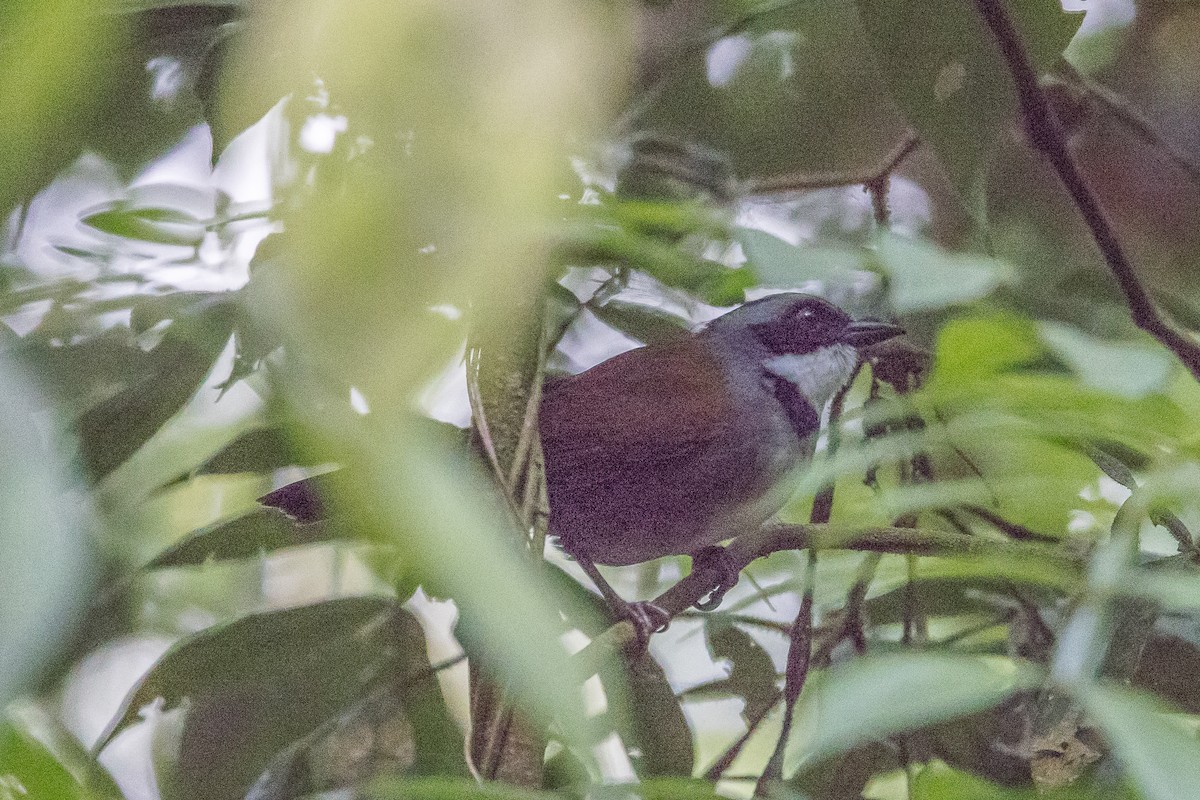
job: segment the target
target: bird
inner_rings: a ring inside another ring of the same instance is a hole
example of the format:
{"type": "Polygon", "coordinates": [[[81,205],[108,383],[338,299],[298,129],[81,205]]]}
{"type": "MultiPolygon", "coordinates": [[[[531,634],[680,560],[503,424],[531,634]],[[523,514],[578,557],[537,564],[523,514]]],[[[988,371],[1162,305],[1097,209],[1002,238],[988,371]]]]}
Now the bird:
{"type": "Polygon", "coordinates": [[[543,454],[549,512],[548,528],[566,554],[578,562],[616,614],[633,622],[641,640],[669,624],[667,613],[649,603],[630,603],[619,597],[595,565],[630,565],[676,554],[704,558],[723,553],[717,543],[762,525],[789,499],[789,478],[811,460],[826,403],[850,381],[859,363],[859,350],[904,333],[898,325],[874,320],[855,321],[837,305],[814,295],[786,291],[748,302],[719,317],[697,332],[627,351],[578,374],[549,380],[543,388],[538,428],[543,454]]]}

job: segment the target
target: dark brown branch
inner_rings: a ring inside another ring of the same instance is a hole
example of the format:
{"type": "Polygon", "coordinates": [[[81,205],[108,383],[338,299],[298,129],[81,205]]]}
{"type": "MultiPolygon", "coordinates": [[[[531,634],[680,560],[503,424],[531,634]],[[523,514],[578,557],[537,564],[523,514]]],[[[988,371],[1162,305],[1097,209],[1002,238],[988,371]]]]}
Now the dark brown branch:
{"type": "MultiPolygon", "coordinates": [[[[1065,551],[1037,544],[967,536],[943,530],[892,527],[850,528],[840,525],[779,524],[766,525],[756,531],[735,538],[726,549],[729,561],[739,571],[756,559],[784,550],[801,550],[809,547],[870,552],[932,556],[960,556],[1003,559],[1020,558],[1038,559],[1075,571],[1081,563],[1080,557],[1065,551]]],[[[715,560],[712,568],[704,564],[652,601],[672,618],[684,612],[718,586],[725,575],[724,569],[715,560]]],[[[632,624],[623,620],[607,629],[576,657],[587,659],[588,651],[623,649],[636,643],[636,635],[632,624]]]]}
{"type": "Polygon", "coordinates": [[[1026,131],[1033,146],[1044,154],[1078,209],[1126,299],[1134,323],[1167,347],[1200,381],[1200,343],[1163,317],[1139,279],[1094,191],[1085,179],[1069,147],[1066,134],[1052,109],[1035,72],[1026,48],[1009,15],[1003,0],[975,0],[976,7],[992,33],[1006,61],[1015,86],[1026,131]]]}

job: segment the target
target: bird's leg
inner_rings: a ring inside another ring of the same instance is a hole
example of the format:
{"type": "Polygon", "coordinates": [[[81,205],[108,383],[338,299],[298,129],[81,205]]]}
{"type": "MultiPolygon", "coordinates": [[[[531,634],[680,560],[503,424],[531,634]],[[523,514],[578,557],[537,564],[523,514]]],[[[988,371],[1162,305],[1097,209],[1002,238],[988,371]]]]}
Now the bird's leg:
{"type": "Polygon", "coordinates": [[[692,571],[699,569],[711,570],[719,574],[719,580],[707,598],[696,602],[693,606],[702,611],[711,611],[716,609],[722,601],[725,594],[737,584],[739,577],[739,571],[725,549],[719,546],[706,546],[692,554],[692,571]]]}
{"type": "Polygon", "coordinates": [[[573,554],[577,562],[592,580],[606,601],[610,609],[617,617],[628,620],[634,626],[640,647],[644,650],[651,634],[664,632],[670,624],[670,615],[662,608],[651,602],[629,602],[620,597],[599,571],[591,559],[581,555],[573,554]]]}

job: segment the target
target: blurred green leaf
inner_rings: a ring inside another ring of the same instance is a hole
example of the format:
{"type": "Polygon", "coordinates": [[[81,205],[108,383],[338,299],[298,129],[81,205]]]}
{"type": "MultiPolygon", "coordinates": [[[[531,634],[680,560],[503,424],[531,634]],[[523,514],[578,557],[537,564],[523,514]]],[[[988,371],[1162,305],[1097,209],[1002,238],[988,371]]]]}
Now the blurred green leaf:
{"type": "Polygon", "coordinates": [[[90,505],[81,498],[60,451],[59,423],[52,405],[30,387],[26,370],[0,353],[0,448],[6,454],[0,465],[0,549],[4,555],[0,569],[0,663],[0,709],[25,688],[38,667],[49,657],[73,625],[90,587],[91,546],[86,536],[89,526],[90,505]]]}
{"type": "Polygon", "coordinates": [[[589,305],[588,307],[599,320],[638,341],[647,344],[667,341],[684,335],[690,331],[690,326],[687,320],[660,308],[622,301],[618,299],[612,299],[602,305],[589,305]]]}
{"type": "Polygon", "coordinates": [[[120,715],[100,742],[103,746],[136,721],[142,708],[160,697],[166,710],[188,701],[183,737],[185,744],[172,781],[176,796],[239,799],[276,753],[365,695],[371,686],[392,685],[414,724],[426,726],[418,740],[427,750],[415,756],[445,766],[448,751],[461,761],[462,738],[447,716],[427,656],[424,636],[415,618],[387,598],[353,597],[250,616],[203,632],[172,647],[143,678],[127,700],[120,715]]]}
{"type": "Polygon", "coordinates": [[[38,706],[25,703],[14,703],[8,707],[6,717],[0,727],[0,796],[7,800],[21,798],[30,800],[121,800],[124,796],[112,778],[91,756],[80,742],[55,718],[38,706]]]}
{"type": "MultiPolygon", "coordinates": [[[[971,4],[948,0],[938,0],[918,6],[899,0],[858,0],[858,6],[880,70],[890,89],[891,96],[941,163],[976,225],[986,225],[986,179],[998,141],[1017,117],[1016,100],[1009,71],[991,35],[971,4]]],[[[1067,16],[1053,0],[1021,0],[1007,4],[1037,70],[1048,70],[1070,41],[1082,20],[1082,15],[1067,16]]]]}
{"type": "Polygon", "coordinates": [[[345,532],[342,526],[326,521],[304,523],[292,518],[275,508],[260,508],[234,519],[216,523],[197,530],[158,555],[146,565],[146,569],[155,569],[203,564],[211,560],[216,561],[253,557],[281,549],[341,538],[345,532]]]}
{"type": "Polygon", "coordinates": [[[413,797],[425,800],[561,800],[561,794],[542,792],[496,782],[481,783],[472,778],[452,778],[440,777],[415,779],[382,778],[375,781],[362,794],[364,800],[408,800],[413,797]]]}
{"type": "Polygon", "coordinates": [[[1152,633],[1143,647],[1132,681],[1133,687],[1157,695],[1173,705],[1191,714],[1200,713],[1200,686],[1192,677],[1200,673],[1200,650],[1195,643],[1179,636],[1156,633],[1152,633]]]}
{"type": "Polygon", "coordinates": [[[675,244],[655,237],[607,227],[576,228],[564,247],[563,258],[590,262],[616,262],[642,271],[669,286],[688,290],[710,305],[727,306],[745,301],[744,290],[757,284],[757,277],[750,267],[730,268],[718,262],[690,255],[675,244]]]}
{"type": "Polygon", "coordinates": [[[196,470],[196,474],[230,474],[242,472],[267,473],[282,467],[303,464],[285,429],[278,427],[259,427],[244,432],[207,460],[196,470]]]}
{"type": "MultiPolygon", "coordinates": [[[[1018,789],[999,786],[983,779],[938,762],[934,762],[925,765],[919,770],[912,785],[911,800],[1038,800],[1042,795],[1033,789],[1018,789]]],[[[1059,797],[1059,793],[1051,793],[1050,797],[1059,797]]]]}
{"type": "Polygon", "coordinates": [[[877,239],[873,255],[875,260],[888,278],[888,287],[893,309],[899,314],[935,310],[976,300],[986,296],[999,286],[1013,280],[1014,272],[1010,266],[996,259],[982,256],[950,253],[928,243],[886,233],[877,239]]]}
{"type": "Polygon", "coordinates": [[[796,288],[809,281],[819,280],[828,285],[839,285],[859,280],[862,273],[869,270],[869,256],[865,250],[817,244],[794,245],[763,231],[747,228],[738,228],[736,238],[741,244],[749,263],[764,285],[783,288],[796,288]]]}
{"type": "Polygon", "coordinates": [[[205,236],[205,227],[186,216],[168,209],[138,209],[134,210],[112,210],[93,213],[83,218],[84,223],[98,231],[123,238],[169,245],[197,247],[205,236]]]}
{"type": "Polygon", "coordinates": [[[640,777],[665,776],[680,776],[686,778],[692,775],[695,759],[693,735],[681,706],[661,666],[652,657],[643,657],[629,664],[628,682],[630,702],[627,715],[631,723],[626,745],[635,749],[639,754],[631,759],[640,777]]]}
{"type": "Polygon", "coordinates": [[[103,109],[112,77],[112,66],[124,43],[124,31],[103,12],[103,3],[74,0],[51,0],[35,3],[6,3],[0,14],[0,126],[5,144],[0,150],[0,210],[5,216],[15,205],[29,198],[79,154],[85,140],[103,109]]]}
{"type": "Polygon", "coordinates": [[[232,333],[235,317],[235,306],[228,299],[217,296],[204,306],[174,320],[159,343],[147,357],[143,373],[117,394],[86,411],[78,421],[84,463],[93,480],[100,480],[126,460],[163,426],[193,395],[227,344],[232,333]]]}
{"type": "Polygon", "coordinates": [[[796,710],[795,728],[787,748],[785,776],[792,774],[806,761],[820,759],[877,738],[992,707],[1017,689],[1035,686],[1039,677],[1034,670],[1005,659],[913,653],[887,657],[864,657],[839,668],[811,676],[796,710]]]}
{"type": "Polygon", "coordinates": [[[979,381],[1021,366],[1038,358],[1044,350],[1038,340],[1036,326],[1029,320],[1009,314],[975,315],[948,321],[938,332],[933,371],[927,386],[935,393],[949,392],[954,389],[970,389],[979,381]]]}
{"type": "Polygon", "coordinates": [[[868,41],[855,8],[849,3],[763,2],[748,8],[725,3],[695,4],[687,15],[664,14],[658,40],[649,54],[654,84],[646,90],[635,124],[638,130],[649,130],[684,141],[700,143],[727,155],[738,178],[770,182],[773,178],[814,179],[859,175],[876,169],[907,129],[871,60],[868,41]]]}
{"type": "Polygon", "coordinates": [[[1069,365],[1086,386],[1131,399],[1136,399],[1164,389],[1174,369],[1175,361],[1169,352],[1149,341],[1108,341],[1092,337],[1074,328],[1054,322],[1041,322],[1038,327],[1041,337],[1056,355],[1069,365]]]}
{"type": "Polygon", "coordinates": [[[1184,726],[1167,715],[1170,710],[1151,699],[1123,689],[1098,684],[1075,688],[1075,694],[1090,717],[1098,724],[1129,777],[1145,800],[1173,800],[1190,795],[1200,783],[1200,743],[1193,728],[1184,726]]]}

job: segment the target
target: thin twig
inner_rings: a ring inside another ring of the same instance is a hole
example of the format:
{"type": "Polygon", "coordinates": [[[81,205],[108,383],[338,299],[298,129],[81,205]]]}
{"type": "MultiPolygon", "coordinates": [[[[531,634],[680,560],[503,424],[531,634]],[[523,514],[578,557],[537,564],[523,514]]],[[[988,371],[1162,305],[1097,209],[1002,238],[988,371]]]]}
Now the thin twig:
{"type": "Polygon", "coordinates": [[[705,772],[705,779],[714,783],[724,778],[729,779],[724,774],[732,765],[747,743],[778,702],[783,696],[781,691],[772,702],[762,704],[756,715],[747,721],[747,729],[742,736],[727,749],[705,772]]]}
{"type": "Polygon", "coordinates": [[[800,607],[791,630],[785,677],[784,700],[784,713],[780,733],[774,750],[756,785],[754,797],[765,797],[772,783],[781,779],[785,749],[790,735],[795,707],[808,677],[812,653],[813,597],[817,557],[815,549],[809,549],[804,580],[804,590],[800,607]]]}
{"type": "Polygon", "coordinates": [[[1015,86],[1026,131],[1033,146],[1044,154],[1083,217],[1102,255],[1125,297],[1134,323],[1172,351],[1196,379],[1200,381],[1200,342],[1163,317],[1139,279],[1094,191],[1084,177],[1069,147],[1065,131],[1053,111],[1035,72],[1026,48],[1002,0],[975,0],[976,7],[991,31],[1006,61],[1015,86]]]}
{"type": "Polygon", "coordinates": [[[920,144],[920,138],[914,130],[908,128],[893,147],[874,165],[865,170],[856,172],[843,171],[791,173],[768,178],[747,180],[740,188],[740,194],[758,195],[841,187],[862,184],[867,187],[880,181],[884,176],[890,176],[898,167],[920,144]]]}

